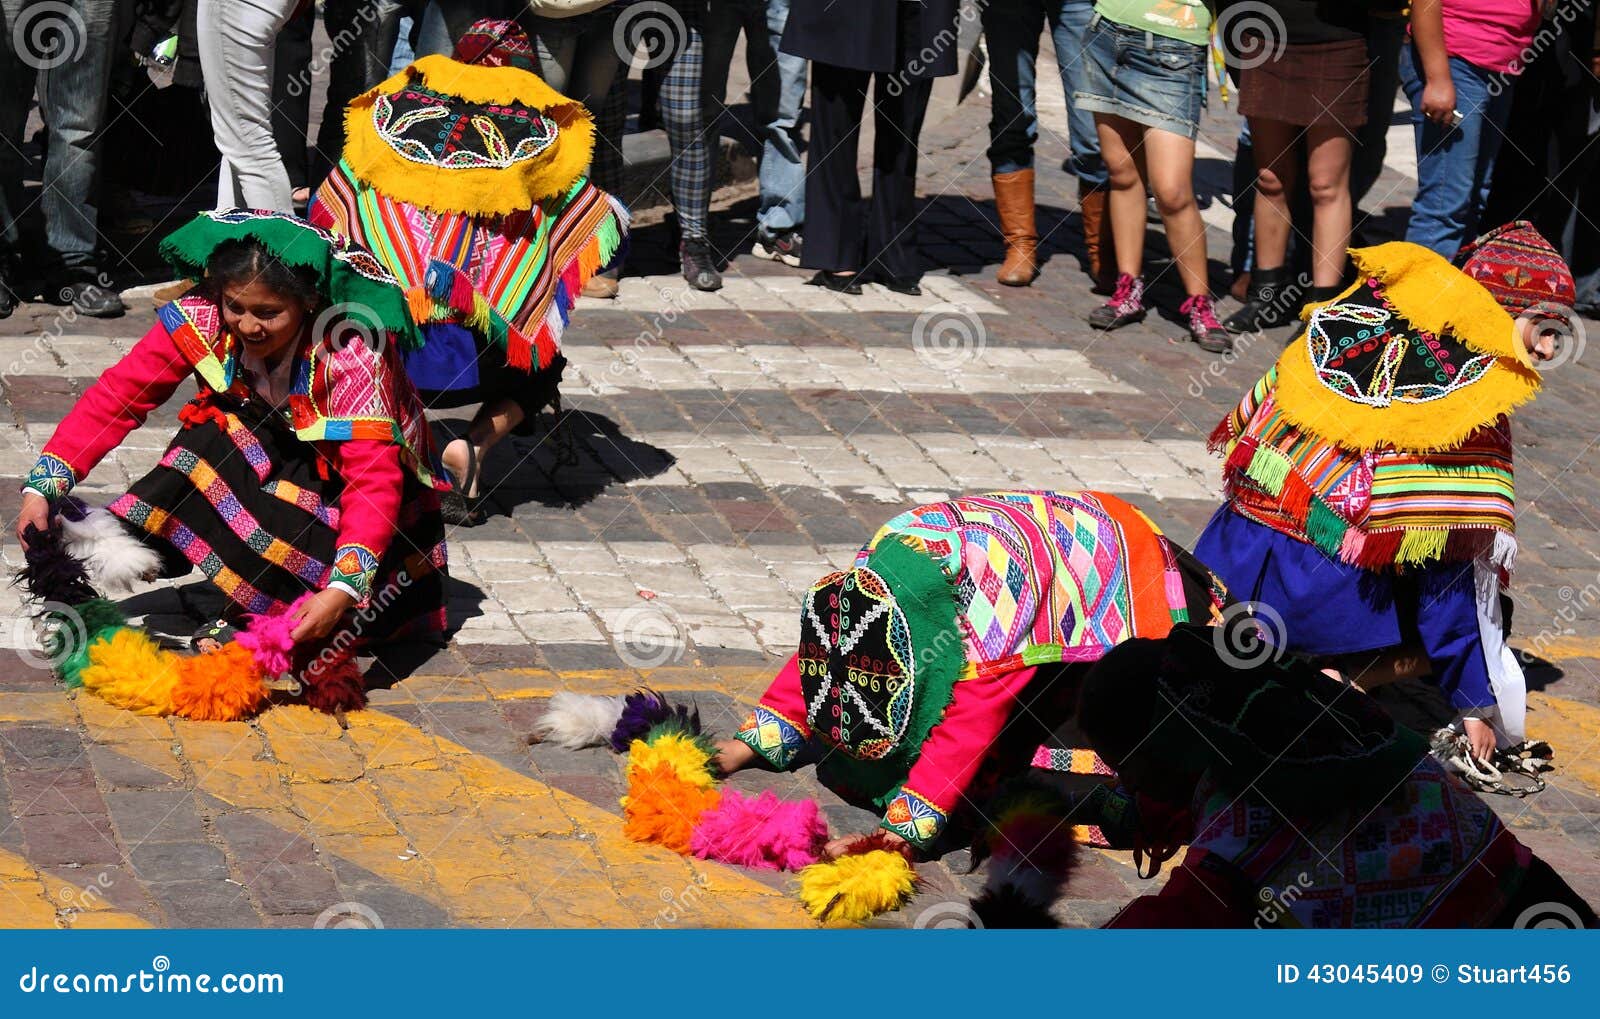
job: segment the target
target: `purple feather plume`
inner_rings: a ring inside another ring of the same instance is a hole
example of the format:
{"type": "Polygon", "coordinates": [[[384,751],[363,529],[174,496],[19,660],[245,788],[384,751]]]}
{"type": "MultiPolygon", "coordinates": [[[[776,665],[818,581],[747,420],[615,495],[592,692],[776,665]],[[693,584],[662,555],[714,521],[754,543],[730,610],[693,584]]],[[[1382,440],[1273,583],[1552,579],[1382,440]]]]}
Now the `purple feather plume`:
{"type": "Polygon", "coordinates": [[[610,738],[610,746],[616,753],[626,753],[633,740],[643,738],[652,728],[677,716],[695,733],[700,729],[698,710],[690,714],[689,710],[681,705],[675,708],[660,694],[650,689],[640,689],[626,696],[621,716],[610,738]]]}

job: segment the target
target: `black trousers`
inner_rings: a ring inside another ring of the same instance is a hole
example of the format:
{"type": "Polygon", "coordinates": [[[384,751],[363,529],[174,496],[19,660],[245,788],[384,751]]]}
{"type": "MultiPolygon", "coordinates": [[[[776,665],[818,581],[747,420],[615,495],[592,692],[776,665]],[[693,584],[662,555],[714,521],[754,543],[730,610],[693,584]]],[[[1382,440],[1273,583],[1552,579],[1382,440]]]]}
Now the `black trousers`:
{"type": "Polygon", "coordinates": [[[932,80],[902,81],[898,76],[876,75],[873,100],[875,127],[871,199],[863,200],[856,168],[861,124],[871,73],[817,62],[812,65],[811,141],[807,155],[806,210],[801,266],[837,272],[870,271],[873,275],[912,279],[921,275],[912,233],[919,137],[932,86],[932,80]]]}

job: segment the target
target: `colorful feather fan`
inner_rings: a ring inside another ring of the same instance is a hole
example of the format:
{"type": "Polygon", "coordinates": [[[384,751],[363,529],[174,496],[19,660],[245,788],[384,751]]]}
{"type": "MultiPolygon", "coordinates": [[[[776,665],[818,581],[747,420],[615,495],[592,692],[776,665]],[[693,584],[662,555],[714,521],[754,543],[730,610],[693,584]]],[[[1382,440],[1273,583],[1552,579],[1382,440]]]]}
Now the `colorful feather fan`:
{"type": "Polygon", "coordinates": [[[623,697],[587,695],[561,690],[551,697],[545,711],[533,724],[533,734],[537,741],[549,743],[568,749],[577,749],[608,744],[625,709],[623,697]]]}
{"type": "MultiPolygon", "coordinates": [[[[45,531],[29,526],[24,568],[18,574],[33,600],[42,603],[41,621],[46,625],[41,645],[64,685],[85,690],[125,710],[148,715],[176,715],[197,720],[231,721],[250,717],[267,704],[266,680],[290,670],[294,608],[278,616],[254,616],[238,638],[217,651],[187,657],[162,647],[143,629],[129,626],[120,608],[96,593],[83,562],[69,551],[69,539],[59,518],[45,531]]],[[[307,703],[326,711],[364,704],[364,680],[349,653],[311,659],[309,649],[297,653],[307,658],[307,703]]],[[[106,555],[105,571],[126,579],[140,574],[142,560],[122,549],[106,555]]],[[[81,525],[96,518],[80,503],[63,501],[61,517],[73,516],[80,551],[90,532],[81,525]]]]}

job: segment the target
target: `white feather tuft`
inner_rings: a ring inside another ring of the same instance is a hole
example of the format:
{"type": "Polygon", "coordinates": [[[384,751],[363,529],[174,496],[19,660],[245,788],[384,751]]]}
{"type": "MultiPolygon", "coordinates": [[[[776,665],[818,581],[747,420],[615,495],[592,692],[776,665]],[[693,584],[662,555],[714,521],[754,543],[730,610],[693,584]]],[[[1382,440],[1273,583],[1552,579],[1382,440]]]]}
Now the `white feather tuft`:
{"type": "Polygon", "coordinates": [[[1027,902],[1048,909],[1061,893],[1065,880],[1065,875],[1046,872],[1031,866],[1021,860],[1009,861],[993,859],[990,863],[984,889],[991,894],[1008,887],[1016,889],[1027,902]]]}
{"type": "Polygon", "coordinates": [[[551,697],[546,712],[533,723],[534,734],[542,741],[569,749],[577,749],[604,744],[608,741],[622,715],[625,697],[589,695],[568,692],[558,692],[551,697]]]}
{"type": "Polygon", "coordinates": [[[130,533],[119,519],[103,508],[90,508],[84,520],[75,522],[62,517],[63,529],[66,551],[84,564],[94,582],[105,591],[129,591],[137,581],[153,579],[160,570],[160,559],[157,553],[142,543],[130,533]]]}

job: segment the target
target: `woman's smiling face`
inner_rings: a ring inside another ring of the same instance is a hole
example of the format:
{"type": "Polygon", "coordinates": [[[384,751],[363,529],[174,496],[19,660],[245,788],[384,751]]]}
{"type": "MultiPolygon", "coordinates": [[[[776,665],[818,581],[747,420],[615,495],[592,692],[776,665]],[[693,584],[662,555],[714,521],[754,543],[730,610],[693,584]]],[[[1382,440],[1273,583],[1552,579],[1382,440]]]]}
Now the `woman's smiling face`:
{"type": "Polygon", "coordinates": [[[226,284],[222,290],[221,308],[228,330],[245,344],[245,348],[258,357],[270,359],[292,348],[302,333],[309,310],[300,300],[276,292],[257,280],[226,284]]]}

